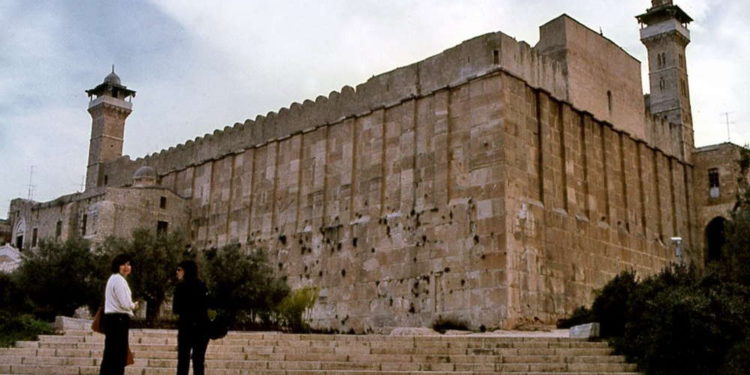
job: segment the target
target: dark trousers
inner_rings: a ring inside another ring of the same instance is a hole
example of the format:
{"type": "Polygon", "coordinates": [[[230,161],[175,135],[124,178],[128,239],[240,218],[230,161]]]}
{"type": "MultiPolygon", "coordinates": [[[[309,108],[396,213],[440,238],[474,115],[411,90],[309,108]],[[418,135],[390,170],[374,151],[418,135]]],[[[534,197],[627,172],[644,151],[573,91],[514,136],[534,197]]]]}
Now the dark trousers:
{"type": "Polygon", "coordinates": [[[103,314],[102,323],[105,335],[105,343],[102,363],[100,369],[100,375],[123,375],[126,363],[126,359],[128,344],[129,316],[126,314],[103,314]]]}
{"type": "Polygon", "coordinates": [[[209,339],[205,330],[195,327],[180,327],[178,330],[178,352],[177,375],[187,375],[192,353],[193,371],[193,375],[204,375],[204,371],[205,355],[209,339]]]}

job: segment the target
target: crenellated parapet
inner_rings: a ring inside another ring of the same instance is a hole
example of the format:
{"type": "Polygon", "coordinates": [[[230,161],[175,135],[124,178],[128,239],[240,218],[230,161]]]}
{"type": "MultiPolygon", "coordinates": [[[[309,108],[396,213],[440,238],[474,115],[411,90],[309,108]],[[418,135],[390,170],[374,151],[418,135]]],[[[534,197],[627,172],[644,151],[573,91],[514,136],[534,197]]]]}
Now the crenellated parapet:
{"type": "Polygon", "coordinates": [[[644,122],[646,123],[647,135],[647,144],[667,155],[683,161],[689,162],[690,154],[693,149],[693,145],[688,145],[684,143],[684,138],[683,133],[687,129],[680,124],[671,123],[667,118],[646,112],[644,116],[644,122]]]}
{"type": "Polygon", "coordinates": [[[500,32],[495,32],[476,37],[419,62],[372,77],[356,87],[346,86],[325,96],[319,96],[314,100],[293,103],[288,107],[238,123],[135,160],[124,157],[110,163],[107,168],[112,186],[128,185],[132,172],[142,165],[151,165],[162,175],[189,167],[274,140],[319,127],[337,123],[347,118],[365,115],[379,109],[392,107],[409,100],[460,85],[497,71],[503,71],[526,81],[530,86],[543,90],[559,100],[566,100],[567,82],[561,65],[556,61],[540,54],[527,44],[500,32]]]}

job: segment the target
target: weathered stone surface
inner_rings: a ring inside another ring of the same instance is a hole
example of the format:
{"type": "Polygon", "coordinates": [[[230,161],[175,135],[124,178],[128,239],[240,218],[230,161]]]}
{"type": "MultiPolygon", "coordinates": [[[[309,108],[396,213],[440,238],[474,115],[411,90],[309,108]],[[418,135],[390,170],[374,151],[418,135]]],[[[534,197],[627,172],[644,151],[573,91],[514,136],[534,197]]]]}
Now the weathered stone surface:
{"type": "Polygon", "coordinates": [[[580,338],[582,339],[595,338],[599,337],[600,331],[600,324],[595,322],[593,323],[588,323],[575,326],[570,328],[570,338],[580,338]]]}
{"type": "Polygon", "coordinates": [[[423,327],[397,327],[392,329],[389,335],[392,336],[426,336],[441,335],[432,329],[423,327]]]}

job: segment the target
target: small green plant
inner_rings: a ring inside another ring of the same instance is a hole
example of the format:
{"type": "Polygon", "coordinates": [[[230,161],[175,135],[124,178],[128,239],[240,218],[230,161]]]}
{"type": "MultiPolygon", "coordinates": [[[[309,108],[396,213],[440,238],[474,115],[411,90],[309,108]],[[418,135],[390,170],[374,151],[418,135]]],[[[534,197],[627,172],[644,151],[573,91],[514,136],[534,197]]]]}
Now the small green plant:
{"type": "Polygon", "coordinates": [[[317,300],[320,290],[316,287],[305,287],[293,291],[283,299],[277,308],[278,312],[279,324],[293,332],[309,332],[310,328],[305,315],[309,312],[317,300]]]}
{"type": "Polygon", "coordinates": [[[13,345],[16,341],[27,340],[35,340],[40,334],[50,334],[54,333],[52,326],[46,322],[38,320],[31,315],[27,314],[18,315],[3,311],[0,311],[0,347],[8,347],[13,345]]]}

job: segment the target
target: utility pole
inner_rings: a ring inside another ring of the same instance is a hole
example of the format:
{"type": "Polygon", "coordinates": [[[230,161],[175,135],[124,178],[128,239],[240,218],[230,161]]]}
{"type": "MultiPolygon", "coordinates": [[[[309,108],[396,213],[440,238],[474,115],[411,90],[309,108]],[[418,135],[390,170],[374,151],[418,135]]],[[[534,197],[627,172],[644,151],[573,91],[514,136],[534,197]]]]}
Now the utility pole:
{"type": "Polygon", "coordinates": [[[35,186],[34,184],[33,186],[33,177],[34,167],[32,164],[30,167],[30,172],[28,188],[28,192],[27,199],[29,200],[33,200],[33,194],[35,186]]]}
{"type": "Polygon", "coordinates": [[[732,112],[724,112],[720,114],[724,116],[727,132],[727,141],[731,143],[730,124],[735,123],[729,121],[729,114],[732,112]]]}

